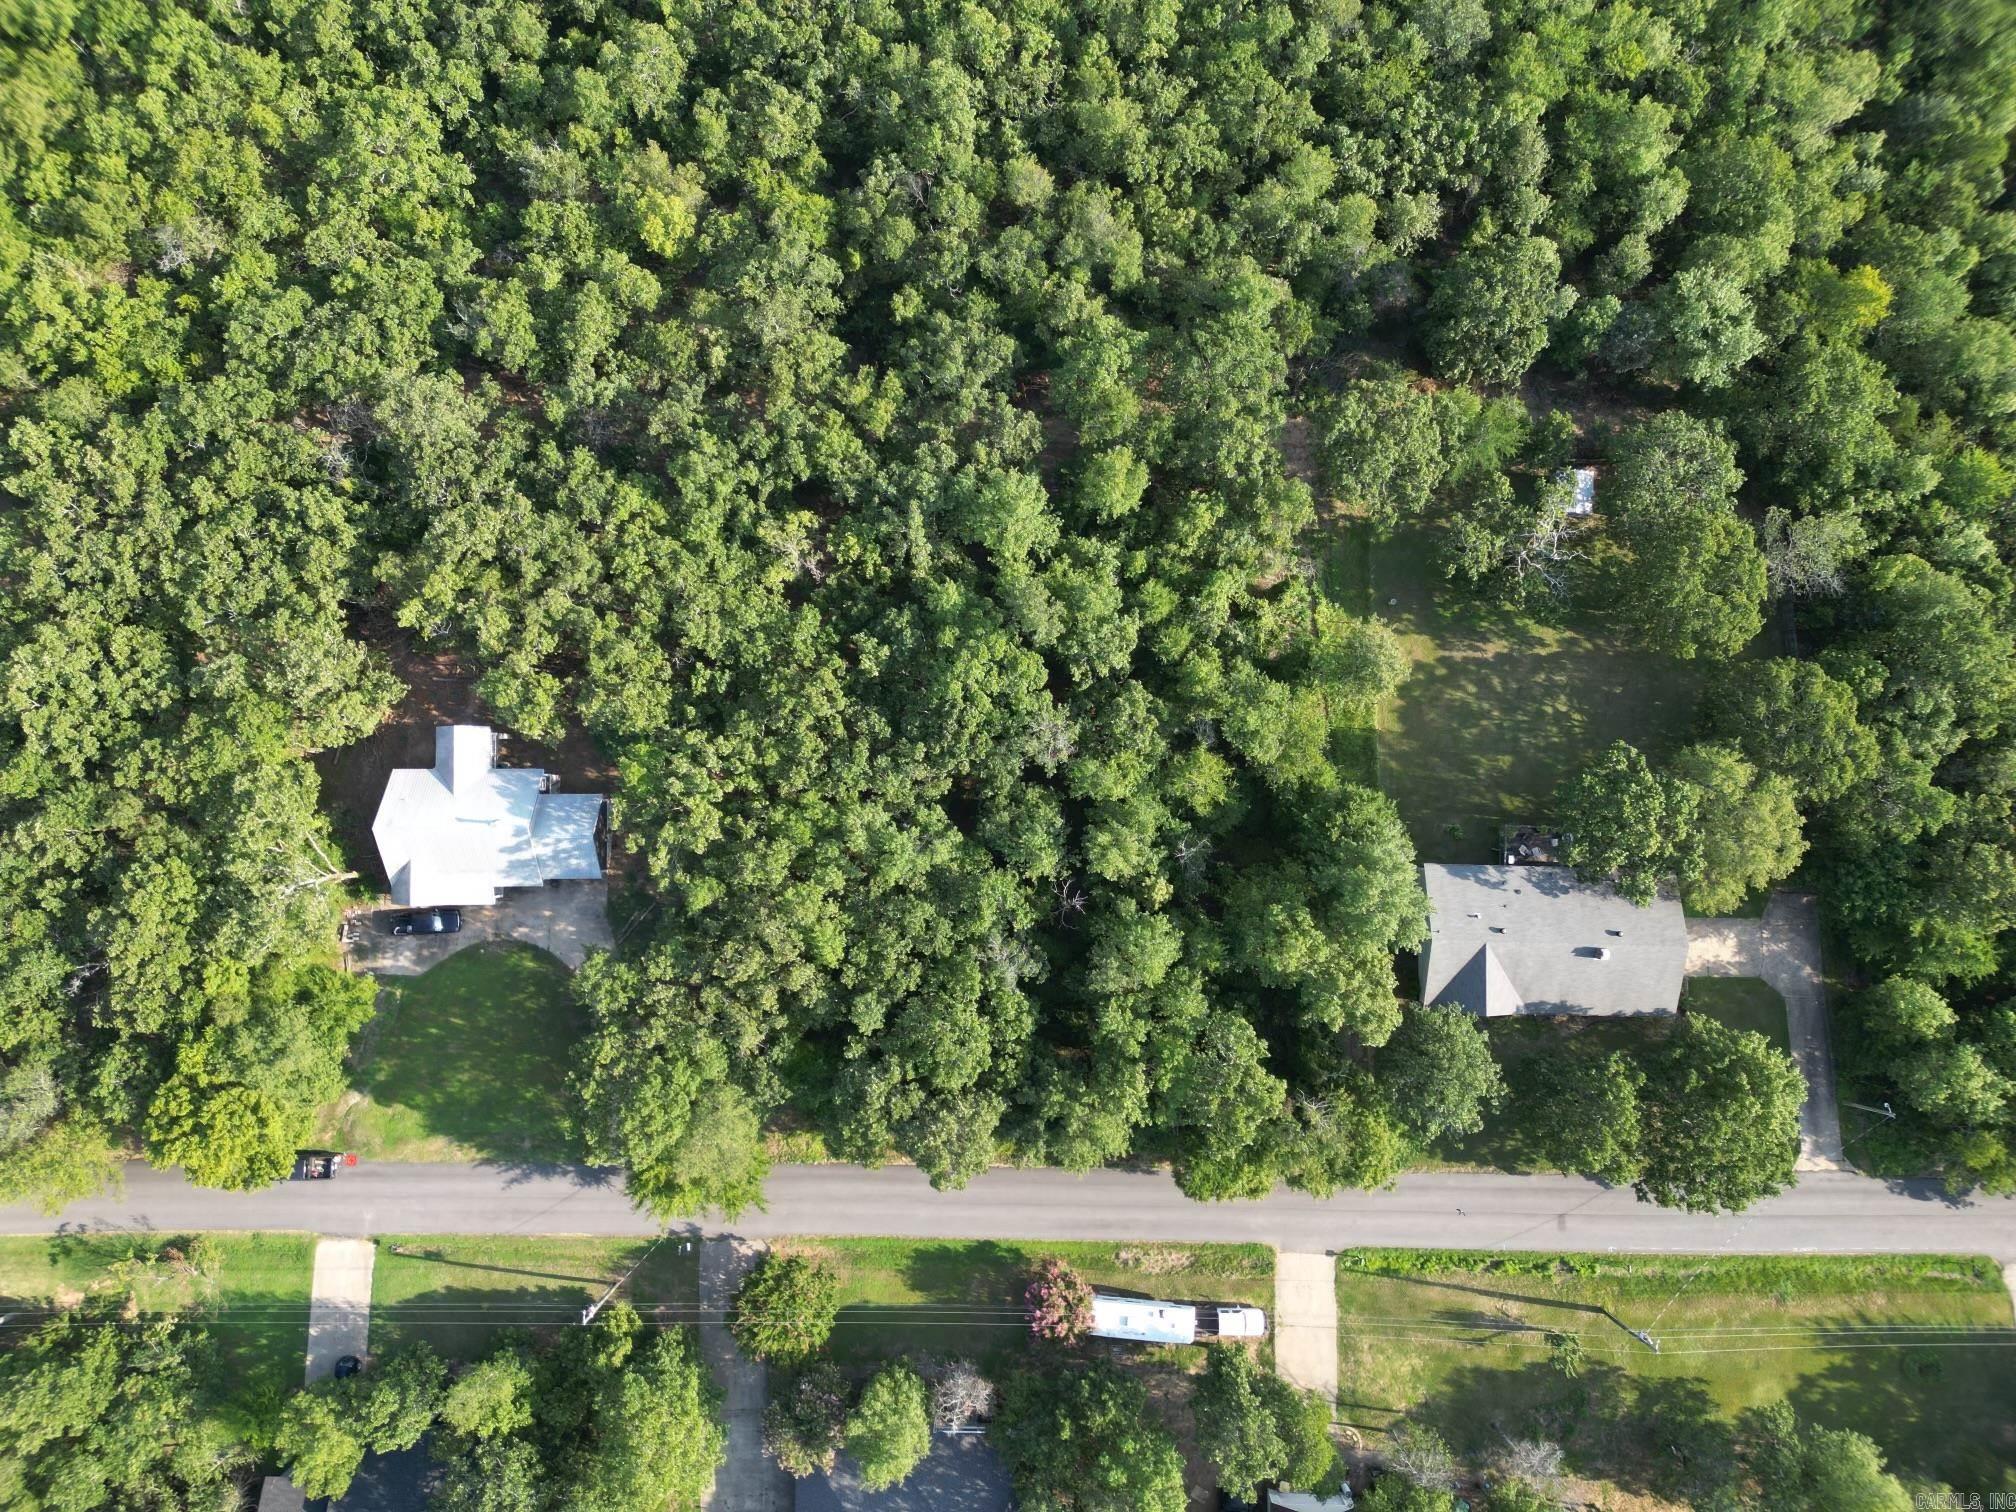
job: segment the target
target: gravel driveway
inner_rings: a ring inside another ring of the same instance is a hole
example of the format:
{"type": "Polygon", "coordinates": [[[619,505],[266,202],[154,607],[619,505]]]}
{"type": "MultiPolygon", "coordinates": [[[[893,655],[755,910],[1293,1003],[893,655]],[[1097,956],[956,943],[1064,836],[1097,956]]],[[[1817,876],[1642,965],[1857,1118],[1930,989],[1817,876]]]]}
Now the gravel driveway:
{"type": "Polygon", "coordinates": [[[491,940],[517,941],[548,951],[571,969],[579,969],[591,948],[613,949],[614,940],[607,916],[608,889],[604,881],[568,881],[509,891],[498,905],[463,907],[461,932],[442,936],[394,936],[388,933],[391,914],[407,911],[384,905],[350,914],[358,936],[344,951],[347,969],[389,975],[419,975],[457,951],[491,940]]]}
{"type": "Polygon", "coordinates": [[[1801,1113],[1800,1170],[1833,1170],[1842,1168],[1842,1143],[1829,1034],[1817,906],[1812,896],[1773,892],[1762,919],[1722,918],[1688,919],[1687,975],[1756,977],[1768,982],[1785,1000],[1792,1053],[1806,1079],[1808,1091],[1801,1113]]]}

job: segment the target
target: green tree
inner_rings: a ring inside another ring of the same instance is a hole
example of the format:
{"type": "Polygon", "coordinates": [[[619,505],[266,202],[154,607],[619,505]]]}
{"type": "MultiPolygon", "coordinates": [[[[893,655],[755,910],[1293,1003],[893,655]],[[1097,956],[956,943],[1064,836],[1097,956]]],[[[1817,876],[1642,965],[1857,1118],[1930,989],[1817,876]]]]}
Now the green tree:
{"type": "Polygon", "coordinates": [[[580,1462],[579,1476],[566,1504],[598,1512],[650,1512],[663,1507],[698,1508],[726,1457],[726,1430],[721,1418],[721,1397],[690,1331],[658,1330],[634,1356],[629,1368],[601,1385],[595,1405],[593,1451],[580,1462]]]}
{"type": "Polygon", "coordinates": [[[1367,1512],[1454,1512],[1456,1502],[1452,1492],[1422,1486],[1396,1476],[1388,1476],[1380,1481],[1359,1503],[1367,1512]]]}
{"type": "Polygon", "coordinates": [[[249,1467],[252,1455],[210,1404],[210,1388],[222,1366],[207,1331],[184,1320],[164,1319],[127,1325],[87,1307],[27,1331],[0,1356],[0,1481],[17,1504],[51,1507],[221,1506],[236,1503],[238,1477],[249,1467]]]}
{"type": "Polygon", "coordinates": [[[1427,509],[1450,463],[1434,395],[1397,376],[1364,380],[1345,387],[1316,416],[1317,439],[1328,491],[1362,510],[1373,529],[1386,529],[1427,509]]]}
{"type": "Polygon", "coordinates": [[[1792,874],[1805,854],[1803,825],[1790,779],[1774,775],[1763,777],[1732,745],[1698,744],[1683,749],[1672,761],[1672,777],[1694,789],[1699,832],[1681,874],[1688,911],[1709,916],[1731,912],[1747,898],[1792,874]]]}
{"type": "Polygon", "coordinates": [[[1735,743],[1749,761],[1762,770],[1788,778],[1804,801],[1828,802],[1871,774],[1878,763],[1876,741],[1860,722],[1853,689],[1830,676],[1821,665],[1784,656],[1735,663],[1714,681],[1704,701],[1707,724],[1717,738],[1735,743]]]}
{"type": "Polygon", "coordinates": [[[1654,773],[1642,754],[1624,742],[1615,742],[1583,770],[1561,783],[1554,805],[1564,831],[1571,837],[1564,847],[1564,859],[1587,881],[1612,880],[1620,894],[1641,905],[1652,901],[1664,879],[1696,870],[1700,819],[1698,791],[1689,784],[1654,773]]]}
{"type": "Polygon", "coordinates": [[[1689,1014],[1649,1062],[1642,1103],[1643,1167],[1633,1186],[1643,1200],[1699,1212],[1738,1211],[1790,1185],[1799,1146],[1799,1113],[1807,1090],[1792,1060],[1754,1031],[1732,1031],[1712,1019],[1689,1014]]]}
{"type": "Polygon", "coordinates": [[[1605,490],[1605,510],[1621,552],[1612,569],[1612,593],[1618,611],[1648,645],[1684,658],[1731,656],[1760,631],[1767,578],[1764,561],[1752,531],[1735,512],[1734,495],[1742,480],[1732,445],[1720,432],[1682,413],[1668,412],[1623,432],[1612,445],[1613,471],[1605,490]]]}
{"type": "Polygon", "coordinates": [[[1743,1456],[1755,1476],[1761,1498],[1778,1505],[1830,1505],[1868,1508],[1872,1512],[1906,1512],[1914,1501],[1897,1479],[1884,1470],[1884,1458],[1877,1446],[1862,1433],[1801,1424],[1789,1404],[1781,1402],[1746,1412],[1739,1423],[1743,1456]]]}
{"type": "Polygon", "coordinates": [[[849,1387],[845,1379],[834,1365],[821,1361],[807,1367],[771,1398],[763,1416],[764,1449],[787,1474],[801,1478],[832,1469],[847,1433],[849,1387]]]}
{"type": "Polygon", "coordinates": [[[302,1392],[288,1401],[275,1434],[274,1448],[290,1479],[307,1497],[340,1497],[347,1491],[368,1449],[361,1428],[350,1420],[349,1403],[328,1392],[302,1392]]]}
{"type": "Polygon", "coordinates": [[[442,1407],[446,1368],[424,1343],[382,1358],[365,1374],[323,1382],[295,1394],[285,1405],[275,1437],[275,1450],[295,1484],[309,1497],[341,1497],[347,1490],[367,1452],[391,1452],[414,1447],[442,1407]]]}
{"type": "Polygon", "coordinates": [[[1378,1083],[1402,1129],[1424,1147],[1447,1136],[1474,1133],[1483,1126],[1486,1113],[1503,1099],[1505,1086],[1479,1018],[1462,1008],[1408,1005],[1400,1028],[1379,1052],[1376,1067],[1378,1083]]]}
{"type": "Polygon", "coordinates": [[[176,1073],[157,1090],[146,1123],[150,1159],[159,1166],[182,1165],[197,1184],[251,1191],[285,1178],[292,1169],[296,1150],[307,1134],[306,1120],[272,1096],[229,1078],[208,1043],[185,1044],[178,1056],[176,1073]]]}
{"type": "Polygon", "coordinates": [[[1579,1173],[1616,1184],[1635,1182],[1641,1170],[1643,1135],[1641,1104],[1646,1077],[1633,1060],[1619,1051],[1603,1055],[1573,1052],[1532,1056],[1520,1061],[1511,1094],[1509,1122],[1535,1160],[1550,1168],[1579,1173]]]}
{"type": "Polygon", "coordinates": [[[441,1419],[449,1429],[479,1441],[517,1432],[531,1423],[533,1378],[525,1362],[515,1355],[498,1355],[471,1366],[450,1385],[441,1401],[441,1419]]]}
{"type": "Polygon", "coordinates": [[[728,1057],[720,1045],[704,1033],[678,1033],[676,1020],[662,1014],[662,994],[634,968],[598,954],[575,975],[572,988],[595,1022],[572,1077],[582,1103],[581,1125],[590,1158],[624,1164],[628,1190],[661,1217],[688,1216],[712,1209],[733,1217],[759,1198],[768,1167],[759,1120],[747,1094],[728,1080],[728,1057]]]}
{"type": "Polygon", "coordinates": [[[1238,1346],[1223,1345],[1207,1350],[1204,1372],[1194,1395],[1192,1409],[1197,1424],[1199,1448],[1215,1470],[1219,1486],[1231,1496],[1248,1501],[1256,1500],[1261,1484],[1279,1479],[1286,1469],[1289,1453],[1278,1411],[1273,1377],[1259,1368],[1248,1351],[1238,1346]]]}
{"type": "Polygon", "coordinates": [[[1000,1409],[989,1436],[1007,1464],[1023,1505],[1072,1509],[1076,1512],[1180,1512],[1186,1504],[1181,1457],[1173,1438],[1150,1406],[1144,1385],[1107,1364],[1095,1362],[1071,1372],[1027,1372],[1012,1378],[1004,1387],[1000,1409]]]}
{"type": "Polygon", "coordinates": [[[1428,304],[1427,351],[1436,371],[1463,381],[1495,385],[1515,383],[1531,366],[1547,343],[1550,325],[1572,309],[1576,291],[1559,284],[1561,261],[1558,248],[1544,237],[1507,234],[1479,228],[1439,275],[1428,304]]]}
{"type": "Polygon", "coordinates": [[[908,1365],[897,1363],[884,1366],[868,1382],[845,1425],[845,1449],[860,1468],[862,1484],[872,1491],[886,1490],[905,1481],[931,1450],[931,1431],[928,1390],[923,1380],[908,1365]]]}
{"type": "Polygon", "coordinates": [[[737,1291],[730,1328],[738,1347],[753,1358],[788,1368],[807,1362],[825,1346],[839,1312],[838,1280],[828,1267],[808,1257],[769,1252],[756,1265],[737,1291]]]}

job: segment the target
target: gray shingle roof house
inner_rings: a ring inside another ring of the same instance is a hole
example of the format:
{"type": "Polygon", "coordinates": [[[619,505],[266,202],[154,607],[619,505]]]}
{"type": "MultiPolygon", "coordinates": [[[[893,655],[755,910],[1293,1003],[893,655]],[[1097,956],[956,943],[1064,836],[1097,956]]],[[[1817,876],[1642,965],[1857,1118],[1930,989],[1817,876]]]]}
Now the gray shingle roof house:
{"type": "Polygon", "coordinates": [[[1430,936],[1420,955],[1421,999],[1429,1005],[1460,1006],[1482,1016],[1525,1014],[1638,1015],[1676,1013],[1685,974],[1688,932],[1679,900],[1665,892],[1649,906],[1637,907],[1606,884],[1584,884],[1565,866],[1427,865],[1422,868],[1430,909],[1430,936]]]}
{"type": "Polygon", "coordinates": [[[436,764],[430,769],[395,769],[390,776],[372,827],[395,903],[410,907],[492,904],[505,887],[538,886],[548,881],[597,879],[603,876],[597,834],[605,800],[603,795],[554,793],[543,770],[497,768],[495,734],[487,726],[457,725],[436,728],[436,764]]]}
{"type": "Polygon", "coordinates": [[[981,1433],[934,1431],[931,1451],[906,1481],[888,1491],[872,1492],[863,1487],[852,1461],[843,1455],[831,1474],[817,1474],[794,1482],[794,1512],[1011,1512],[1015,1505],[1010,1479],[1003,1463],[981,1433]]]}

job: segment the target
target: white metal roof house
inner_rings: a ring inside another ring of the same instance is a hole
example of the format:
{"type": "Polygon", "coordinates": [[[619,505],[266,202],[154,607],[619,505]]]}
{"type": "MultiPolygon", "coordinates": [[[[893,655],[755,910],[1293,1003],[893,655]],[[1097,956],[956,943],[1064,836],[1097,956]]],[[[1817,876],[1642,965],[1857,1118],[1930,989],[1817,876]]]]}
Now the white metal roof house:
{"type": "Polygon", "coordinates": [[[1676,1013],[1685,975],[1688,933],[1680,901],[1666,891],[1643,908],[1618,895],[1610,885],[1584,883],[1566,866],[1428,865],[1422,868],[1430,909],[1430,934],[1420,956],[1421,1000],[1428,1005],[1460,1006],[1479,1016],[1577,1014],[1617,1016],[1676,1013]]]}
{"type": "Polygon", "coordinates": [[[390,775],[372,829],[396,904],[413,907],[494,904],[503,888],[538,886],[550,881],[598,879],[603,875],[597,833],[605,802],[604,795],[554,793],[543,770],[497,768],[495,734],[487,726],[457,725],[436,728],[436,761],[432,769],[395,769],[390,775]]]}

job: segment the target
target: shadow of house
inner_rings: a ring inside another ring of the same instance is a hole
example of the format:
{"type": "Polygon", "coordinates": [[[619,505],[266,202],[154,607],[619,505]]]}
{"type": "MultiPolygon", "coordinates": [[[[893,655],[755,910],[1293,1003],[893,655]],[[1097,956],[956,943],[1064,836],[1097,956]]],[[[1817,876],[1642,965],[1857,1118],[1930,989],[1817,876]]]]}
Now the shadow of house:
{"type": "Polygon", "coordinates": [[[794,1512],[1012,1512],[1015,1502],[1007,1469],[981,1432],[934,1432],[931,1451],[906,1481],[886,1491],[871,1491],[860,1483],[858,1468],[844,1455],[831,1473],[811,1476],[795,1482],[794,1512]]]}

